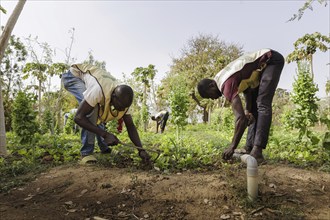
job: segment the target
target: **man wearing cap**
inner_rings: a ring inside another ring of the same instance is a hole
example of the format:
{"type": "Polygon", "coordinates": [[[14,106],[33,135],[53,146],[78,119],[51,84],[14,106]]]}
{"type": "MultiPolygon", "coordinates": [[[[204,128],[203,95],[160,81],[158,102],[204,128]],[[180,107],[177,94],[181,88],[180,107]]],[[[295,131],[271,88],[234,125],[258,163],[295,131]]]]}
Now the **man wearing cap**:
{"type": "Polygon", "coordinates": [[[249,125],[245,150],[252,156],[256,158],[259,163],[264,160],[262,150],[265,149],[268,142],[269,133],[272,117],[272,100],[279,81],[284,64],[284,59],[282,55],[275,50],[267,49],[262,49],[251,53],[248,53],[231,62],[212,79],[203,79],[198,84],[198,90],[202,98],[206,98],[217,99],[223,95],[231,104],[235,117],[235,130],[231,145],[223,151],[223,159],[227,160],[231,158],[240,141],[243,134],[247,126],[249,125]],[[244,94],[246,104],[244,109],[239,94],[241,92],[244,94]]]}
{"type": "Polygon", "coordinates": [[[105,131],[103,124],[111,120],[117,120],[122,118],[127,128],[129,137],[135,146],[139,148],[139,155],[144,163],[150,165],[150,157],[145,150],[141,149],[142,145],[136,128],[133,122],[129,109],[133,100],[133,89],[127,85],[119,84],[112,75],[105,70],[89,64],[75,64],[70,67],[69,71],[62,75],[62,81],[65,89],[75,96],[79,104],[74,120],[82,129],[81,135],[82,147],[80,151],[82,158],[81,163],[91,163],[96,162],[96,158],[93,156],[95,137],[96,136],[101,153],[110,153],[112,149],[107,146],[116,145],[120,143],[119,139],[113,134],[105,131]]]}

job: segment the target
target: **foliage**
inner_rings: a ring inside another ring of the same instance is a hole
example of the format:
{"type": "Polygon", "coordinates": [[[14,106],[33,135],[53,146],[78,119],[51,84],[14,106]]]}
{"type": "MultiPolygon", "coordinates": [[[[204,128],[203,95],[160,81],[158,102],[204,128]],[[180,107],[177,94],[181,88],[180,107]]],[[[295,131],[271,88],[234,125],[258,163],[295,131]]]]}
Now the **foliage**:
{"type": "Polygon", "coordinates": [[[31,144],[33,139],[34,134],[36,133],[38,129],[38,125],[36,121],[36,119],[37,113],[34,111],[33,106],[34,102],[35,104],[35,99],[34,95],[27,93],[20,91],[22,92],[18,92],[17,96],[13,104],[12,121],[13,119],[13,130],[16,134],[20,144],[29,143],[31,144]]]}
{"type": "Polygon", "coordinates": [[[306,34],[302,37],[298,39],[297,40],[294,44],[295,50],[291,53],[288,55],[287,59],[288,63],[295,61],[299,61],[304,60],[312,61],[312,56],[317,50],[318,49],[323,52],[326,52],[329,48],[330,41],[330,37],[323,35],[322,35],[318,32],[316,32],[312,34],[306,34]]]}
{"type": "Polygon", "coordinates": [[[89,51],[88,54],[88,58],[82,63],[87,64],[88,64],[96,66],[101,69],[106,70],[106,62],[104,61],[99,61],[95,59],[92,53],[92,51],[89,51]]]}
{"type": "MultiPolygon", "coordinates": [[[[305,11],[306,10],[308,9],[313,10],[312,4],[316,1],[314,0],[306,0],[304,4],[298,11],[298,13],[293,15],[288,21],[292,21],[296,19],[300,20],[302,17],[305,11]]],[[[327,5],[327,1],[325,0],[316,0],[322,5],[323,3],[326,8],[327,5]]]]}
{"type": "MultiPolygon", "coordinates": [[[[155,169],[165,172],[171,171],[192,169],[196,171],[218,169],[228,165],[221,157],[222,151],[231,143],[232,131],[226,130],[216,131],[212,125],[204,124],[198,124],[196,125],[187,125],[183,133],[180,143],[175,140],[176,130],[170,128],[163,135],[147,132],[140,132],[140,136],[144,147],[148,150],[154,161],[155,169]],[[161,151],[158,159],[155,151],[161,151]]],[[[66,134],[56,135],[52,135],[48,133],[43,135],[37,134],[35,144],[20,144],[15,133],[7,133],[8,147],[11,157],[4,159],[0,159],[1,184],[0,191],[5,191],[13,187],[23,184],[25,180],[22,175],[40,172],[50,166],[56,166],[73,162],[77,162],[80,156],[80,148],[81,144],[79,135],[70,135],[66,134]]],[[[330,151],[318,144],[306,138],[297,141],[298,130],[285,131],[280,127],[274,126],[273,135],[269,138],[269,143],[264,153],[269,162],[285,162],[299,167],[318,168],[323,170],[329,172],[330,158],[330,151]]],[[[119,145],[112,147],[113,151],[110,156],[98,158],[101,166],[116,166],[120,167],[127,166],[137,166],[141,160],[138,155],[135,148],[119,145]],[[131,164],[126,162],[131,160],[131,164]]],[[[129,143],[129,138],[126,131],[117,135],[120,140],[125,143],[129,143]]],[[[316,137],[321,138],[322,134],[316,131],[316,137]]],[[[111,126],[115,129],[116,123],[111,126]]]]}
{"type": "Polygon", "coordinates": [[[272,124],[275,125],[280,125],[283,117],[283,113],[284,113],[286,108],[293,108],[292,104],[290,101],[290,94],[287,90],[279,88],[277,88],[274,95],[272,105],[273,115],[272,124]]]}
{"type": "Polygon", "coordinates": [[[51,166],[54,166],[75,161],[77,161],[80,156],[80,137],[75,135],[65,135],[59,136],[47,134],[42,135],[36,134],[34,143],[32,144],[25,143],[21,144],[17,138],[16,134],[7,131],[8,149],[10,156],[4,159],[0,160],[0,177],[1,181],[0,192],[5,192],[14,187],[20,186],[33,179],[35,179],[35,175],[45,170],[51,166]]]}
{"type": "Polygon", "coordinates": [[[193,111],[197,105],[201,107],[205,113],[207,111],[206,107],[200,103],[200,99],[195,90],[198,81],[204,78],[212,78],[231,61],[239,57],[242,53],[241,47],[234,44],[227,44],[224,42],[219,40],[217,36],[207,35],[200,34],[200,35],[189,40],[181,51],[181,55],[177,58],[172,58],[172,63],[170,71],[162,81],[162,90],[158,91],[164,93],[159,95],[167,100],[171,84],[178,82],[183,78],[187,86],[187,93],[193,98],[189,100],[190,104],[189,111],[193,111]]]}
{"type": "Polygon", "coordinates": [[[131,73],[135,78],[138,81],[143,83],[147,88],[150,87],[150,83],[154,78],[157,72],[154,65],[150,64],[149,63],[148,67],[142,68],[144,67],[139,67],[135,68],[135,70],[131,73]]]}
{"type": "Polygon", "coordinates": [[[40,131],[42,134],[46,133],[50,131],[52,131],[54,122],[54,117],[52,116],[52,112],[48,109],[46,109],[43,113],[41,126],[40,127],[40,131]]]}
{"type": "Polygon", "coordinates": [[[176,85],[172,85],[171,91],[169,97],[170,106],[171,110],[171,120],[177,127],[181,128],[187,124],[187,120],[188,116],[187,114],[189,99],[186,88],[182,83],[184,81],[181,81],[181,83],[177,83],[176,85]]]}
{"type": "Polygon", "coordinates": [[[42,106],[44,106],[42,111],[40,115],[39,116],[41,119],[41,124],[44,125],[44,129],[46,129],[41,132],[46,133],[50,131],[53,134],[60,129],[59,122],[62,121],[60,115],[61,114],[60,103],[63,102],[61,89],[60,91],[50,92],[45,92],[43,96],[41,102],[42,106]]]}
{"type": "Polygon", "coordinates": [[[4,9],[0,4],[0,11],[5,14],[7,13],[6,9],[4,9]]]}
{"type": "Polygon", "coordinates": [[[325,91],[328,96],[330,93],[330,80],[327,80],[325,87],[326,87],[326,91],[325,91]]]}
{"type": "Polygon", "coordinates": [[[322,124],[326,125],[327,128],[330,132],[330,107],[328,107],[320,113],[320,121],[322,124]]]}
{"type": "Polygon", "coordinates": [[[291,95],[292,102],[295,104],[295,108],[291,112],[287,113],[287,117],[286,124],[289,128],[297,128],[299,131],[299,136],[300,140],[304,135],[309,135],[309,130],[308,128],[313,126],[318,119],[317,116],[317,111],[318,109],[316,93],[318,90],[317,86],[315,85],[308,69],[308,65],[302,62],[298,64],[298,70],[297,77],[293,85],[293,91],[291,95]]]}
{"type": "Polygon", "coordinates": [[[53,63],[53,64],[49,66],[48,71],[50,75],[50,76],[59,75],[63,73],[69,69],[69,65],[68,65],[64,63],[53,63]]]}
{"type": "Polygon", "coordinates": [[[0,70],[0,83],[2,83],[3,95],[3,101],[5,112],[4,111],[5,117],[5,125],[6,131],[11,131],[11,114],[13,99],[18,91],[22,89],[22,79],[21,72],[27,56],[27,52],[24,45],[19,38],[14,35],[12,35],[9,40],[8,45],[4,53],[4,56],[1,63],[0,70]]]}
{"type": "Polygon", "coordinates": [[[79,135],[72,134],[52,135],[50,133],[42,134],[42,135],[37,133],[35,136],[35,140],[33,144],[23,143],[22,145],[17,139],[17,135],[14,133],[7,133],[8,143],[8,150],[11,155],[16,155],[16,157],[23,158],[39,164],[62,164],[66,162],[76,161],[80,156],[80,148],[81,144],[79,135]]]}
{"type": "Polygon", "coordinates": [[[276,129],[270,140],[266,151],[269,158],[273,160],[282,161],[287,161],[296,165],[301,166],[307,167],[312,166],[321,166],[326,163],[330,163],[330,152],[328,151],[320,145],[318,139],[321,139],[321,134],[316,134],[315,139],[311,139],[305,136],[305,137],[301,139],[297,138],[297,134],[298,136],[300,131],[292,130],[288,132],[284,130],[276,129]]]}
{"type": "Polygon", "coordinates": [[[234,115],[231,108],[225,107],[220,107],[222,108],[218,108],[212,111],[211,116],[211,126],[215,128],[217,131],[224,132],[222,131],[233,132],[234,130],[234,115]]]}
{"type": "Polygon", "coordinates": [[[147,122],[149,118],[148,108],[147,103],[147,94],[148,90],[150,87],[157,72],[154,65],[150,64],[149,63],[148,67],[137,67],[131,74],[134,78],[137,81],[142,83],[143,87],[142,107],[141,112],[141,118],[144,124],[144,131],[146,131],[147,127],[147,122]]]}
{"type": "Polygon", "coordinates": [[[69,115],[64,126],[64,133],[67,134],[72,134],[76,133],[75,129],[74,129],[76,124],[75,124],[74,120],[74,116],[73,114],[69,114],[69,115]]]}
{"type": "Polygon", "coordinates": [[[24,68],[23,71],[25,74],[23,77],[25,79],[26,79],[30,76],[36,77],[37,80],[41,82],[45,82],[47,78],[48,77],[44,74],[48,68],[48,66],[47,64],[39,63],[27,63],[24,68]]]}

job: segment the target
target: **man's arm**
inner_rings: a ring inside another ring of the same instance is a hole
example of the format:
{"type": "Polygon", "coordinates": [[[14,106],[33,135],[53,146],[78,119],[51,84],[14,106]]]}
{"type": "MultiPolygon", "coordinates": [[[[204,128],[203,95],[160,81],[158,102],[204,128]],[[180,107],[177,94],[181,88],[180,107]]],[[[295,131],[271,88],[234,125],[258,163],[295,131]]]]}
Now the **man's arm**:
{"type": "Polygon", "coordinates": [[[235,116],[235,128],[234,135],[232,139],[232,142],[229,148],[226,149],[223,154],[223,159],[227,160],[231,158],[240,141],[243,134],[247,126],[248,121],[245,115],[241,100],[238,94],[232,101],[231,105],[235,116]]]}
{"type": "Polygon", "coordinates": [[[104,138],[104,142],[108,145],[117,145],[119,142],[118,138],[114,135],[110,133],[109,133],[90,122],[87,116],[94,110],[94,107],[90,106],[84,99],[80,104],[77,110],[77,112],[74,118],[75,123],[76,123],[83,128],[100,136],[104,138]]]}
{"type": "Polygon", "coordinates": [[[252,90],[253,89],[249,88],[245,90],[243,94],[244,94],[244,96],[246,104],[245,109],[245,113],[250,113],[252,109],[252,90]]]}
{"type": "Polygon", "coordinates": [[[245,102],[246,104],[245,111],[244,111],[246,116],[248,120],[248,125],[252,124],[255,120],[253,115],[252,114],[252,102],[253,90],[250,88],[249,88],[244,91],[245,102]]]}
{"type": "MultiPolygon", "coordinates": [[[[130,138],[134,145],[140,148],[142,148],[142,146],[139,135],[135,126],[132,118],[130,114],[125,114],[123,117],[124,122],[128,132],[128,134],[130,138]]],[[[150,159],[151,159],[148,153],[143,149],[138,149],[139,153],[139,155],[145,165],[145,169],[151,169],[152,167],[152,165],[150,159]]]]}
{"type": "Polygon", "coordinates": [[[135,146],[139,147],[143,147],[142,146],[139,135],[137,131],[136,127],[130,114],[125,114],[123,117],[124,122],[128,132],[129,137],[135,146]]]}

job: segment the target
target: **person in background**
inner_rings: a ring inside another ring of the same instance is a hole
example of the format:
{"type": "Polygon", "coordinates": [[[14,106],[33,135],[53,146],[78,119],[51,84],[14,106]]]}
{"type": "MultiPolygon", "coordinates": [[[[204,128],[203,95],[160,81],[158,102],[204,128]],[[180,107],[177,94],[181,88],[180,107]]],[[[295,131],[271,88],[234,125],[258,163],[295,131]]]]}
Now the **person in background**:
{"type": "MultiPolygon", "coordinates": [[[[66,125],[68,121],[70,116],[72,117],[76,114],[77,110],[75,107],[74,109],[71,109],[68,113],[67,111],[64,115],[64,126],[66,125]]],[[[72,129],[74,133],[77,133],[79,130],[79,126],[75,123],[73,123],[72,129]]]]}
{"type": "Polygon", "coordinates": [[[156,133],[158,133],[159,127],[160,125],[160,133],[163,133],[165,129],[166,124],[169,116],[169,112],[165,110],[159,112],[150,118],[155,121],[156,121],[156,133]]]}
{"type": "Polygon", "coordinates": [[[243,134],[247,126],[249,125],[245,150],[260,163],[264,160],[262,152],[265,149],[268,142],[269,132],[272,119],[272,100],[280,78],[285,61],[282,55],[276,51],[271,49],[263,49],[246,54],[231,62],[212,79],[204,79],[199,82],[197,88],[202,98],[217,99],[223,95],[231,104],[235,117],[235,129],[231,144],[223,153],[223,159],[227,160],[231,158],[240,141],[243,134]],[[244,109],[239,93],[243,92],[246,104],[244,109]]]}
{"type": "Polygon", "coordinates": [[[62,81],[65,89],[75,96],[79,104],[74,120],[82,129],[81,136],[82,146],[80,151],[82,159],[81,164],[97,162],[94,156],[93,157],[95,137],[96,136],[101,153],[110,153],[111,149],[109,147],[120,143],[119,139],[113,134],[106,131],[103,124],[111,120],[118,120],[122,118],[127,129],[129,137],[133,144],[138,147],[139,155],[146,166],[150,168],[151,164],[149,155],[142,147],[139,135],[132,119],[129,109],[133,100],[133,89],[127,85],[122,85],[117,82],[114,77],[104,70],[92,65],[86,64],[73,64],[67,73],[62,74],[62,81]]]}

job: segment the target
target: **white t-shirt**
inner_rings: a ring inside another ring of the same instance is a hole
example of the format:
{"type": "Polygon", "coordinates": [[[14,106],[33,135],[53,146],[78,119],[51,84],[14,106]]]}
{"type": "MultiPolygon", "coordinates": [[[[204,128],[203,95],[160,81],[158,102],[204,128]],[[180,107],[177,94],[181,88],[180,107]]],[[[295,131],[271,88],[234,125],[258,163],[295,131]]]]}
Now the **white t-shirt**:
{"type": "Polygon", "coordinates": [[[87,103],[91,106],[94,107],[99,103],[102,101],[103,97],[102,90],[100,86],[94,77],[89,74],[85,74],[73,67],[71,67],[70,70],[73,74],[74,75],[79,78],[85,83],[86,89],[83,93],[84,98],[87,103]]]}

